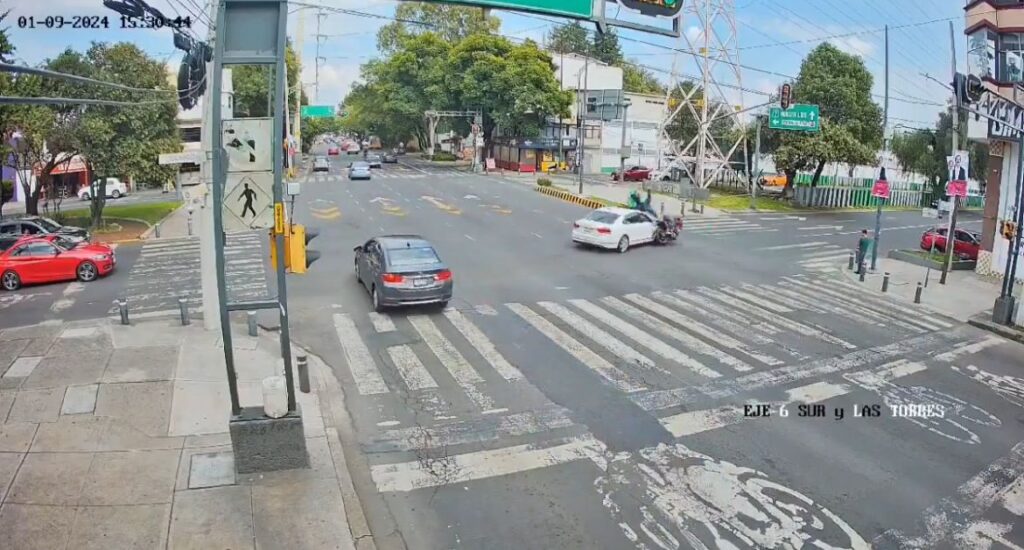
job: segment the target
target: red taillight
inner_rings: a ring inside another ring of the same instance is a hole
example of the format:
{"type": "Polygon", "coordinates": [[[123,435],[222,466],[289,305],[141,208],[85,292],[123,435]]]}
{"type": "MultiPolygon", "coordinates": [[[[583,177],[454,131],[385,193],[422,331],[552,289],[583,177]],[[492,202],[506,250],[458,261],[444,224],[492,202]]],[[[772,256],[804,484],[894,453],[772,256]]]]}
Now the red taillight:
{"type": "Polygon", "coordinates": [[[606,235],[611,233],[611,230],[608,228],[598,228],[597,231],[600,234],[604,234],[606,235]]]}
{"type": "Polygon", "coordinates": [[[384,273],[382,278],[385,283],[399,283],[403,282],[404,278],[402,275],[389,273],[384,273]]]}
{"type": "Polygon", "coordinates": [[[452,279],[452,274],[450,270],[445,270],[436,274],[434,277],[436,281],[447,281],[452,279]]]}

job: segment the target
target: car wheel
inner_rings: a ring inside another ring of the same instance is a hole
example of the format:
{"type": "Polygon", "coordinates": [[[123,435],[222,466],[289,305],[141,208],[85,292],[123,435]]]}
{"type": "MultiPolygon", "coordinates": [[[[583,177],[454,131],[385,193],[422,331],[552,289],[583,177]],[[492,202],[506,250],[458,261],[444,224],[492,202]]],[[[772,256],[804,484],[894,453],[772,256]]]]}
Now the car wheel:
{"type": "Polygon", "coordinates": [[[84,282],[90,282],[94,280],[98,277],[98,271],[96,265],[90,261],[85,261],[80,264],[76,270],[78,280],[84,282]]]}
{"type": "Polygon", "coordinates": [[[624,235],[620,239],[618,243],[617,249],[619,253],[624,253],[628,250],[629,246],[629,241],[628,237],[624,235]]]}
{"type": "Polygon", "coordinates": [[[359,263],[357,259],[354,263],[354,272],[356,277],[356,281],[360,284],[362,284],[361,274],[360,272],[359,263]]]}
{"type": "Polygon", "coordinates": [[[448,300],[444,300],[444,301],[439,302],[438,301],[437,306],[439,310],[444,310],[448,305],[448,300]]]}
{"type": "Polygon", "coordinates": [[[121,193],[117,190],[113,190],[115,191],[112,191],[111,196],[112,198],[117,199],[121,197],[121,193]]]}
{"type": "Polygon", "coordinates": [[[379,292],[375,285],[371,291],[371,295],[373,304],[374,311],[379,313],[384,311],[384,306],[381,304],[379,292]]]}
{"type": "Polygon", "coordinates": [[[0,276],[0,285],[5,290],[11,291],[16,290],[21,287],[21,281],[19,276],[16,272],[8,270],[0,276]]]}
{"type": "Polygon", "coordinates": [[[81,194],[81,199],[84,201],[89,201],[91,198],[89,193],[88,192],[81,194]]]}

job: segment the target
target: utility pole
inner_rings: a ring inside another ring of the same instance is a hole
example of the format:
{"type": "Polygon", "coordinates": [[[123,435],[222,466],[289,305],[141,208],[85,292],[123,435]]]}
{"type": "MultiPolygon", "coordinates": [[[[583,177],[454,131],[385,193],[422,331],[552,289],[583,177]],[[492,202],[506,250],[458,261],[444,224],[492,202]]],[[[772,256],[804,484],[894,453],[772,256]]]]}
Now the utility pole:
{"type": "Polygon", "coordinates": [[[750,210],[757,210],[756,203],[758,182],[760,175],[760,159],[761,137],[761,119],[760,115],[755,115],[755,149],[753,163],[753,170],[754,176],[752,180],[750,210]]]}
{"type": "MultiPolygon", "coordinates": [[[[940,284],[946,284],[947,276],[950,266],[955,246],[955,234],[957,211],[957,197],[950,197],[952,205],[950,219],[946,241],[946,257],[943,262],[943,266],[940,278],[940,284]]],[[[954,87],[954,107],[952,111],[952,154],[956,156],[959,146],[959,123],[960,115],[959,111],[960,105],[959,87],[954,87]]],[[[956,59],[955,36],[952,22],[949,22],[949,28],[951,44],[951,59],[952,79],[956,81],[956,59]]],[[[957,173],[951,177],[958,177],[957,173]]]]}
{"type": "MultiPolygon", "coordinates": [[[[563,131],[564,121],[560,115],[559,119],[558,130],[559,156],[558,161],[560,163],[564,162],[563,136],[564,130],[563,131]]],[[[560,72],[559,81],[560,91],[565,91],[564,78],[564,52],[559,51],[560,57],[559,68],[560,72]]]]}
{"type": "Polygon", "coordinates": [[[623,111],[622,116],[622,134],[620,152],[620,166],[619,175],[620,181],[624,181],[625,163],[628,157],[626,156],[627,138],[627,127],[628,109],[631,104],[627,99],[621,105],[623,111]]]}
{"type": "Polygon", "coordinates": [[[321,19],[327,16],[322,10],[317,12],[317,21],[315,63],[315,95],[314,102],[319,105],[319,75],[320,61],[322,58],[320,55],[320,47],[322,38],[326,36],[321,33],[321,19]]]}
{"type": "MultiPolygon", "coordinates": [[[[213,118],[213,103],[222,101],[214,91],[214,86],[207,84],[203,100],[203,121],[201,129],[201,146],[203,155],[201,167],[201,179],[205,192],[199,214],[199,229],[202,301],[204,325],[205,330],[219,330],[221,326],[220,311],[221,307],[218,286],[216,260],[216,239],[223,238],[214,231],[214,218],[213,209],[217,207],[212,198],[214,181],[213,174],[213,130],[217,123],[213,118]]],[[[210,0],[208,4],[208,21],[215,21],[217,16],[216,0],[210,0]]],[[[211,49],[215,47],[217,38],[215,26],[211,25],[209,31],[207,42],[211,49]]],[[[212,60],[207,65],[206,75],[209,80],[215,78],[214,70],[215,64],[212,60]]]]}
{"type": "MultiPolygon", "coordinates": [[[[301,138],[301,106],[302,84],[301,68],[303,52],[304,20],[305,18],[301,9],[296,15],[298,20],[298,26],[296,40],[296,52],[299,62],[299,77],[295,83],[296,89],[296,93],[294,117],[294,135],[298,148],[295,155],[301,158],[302,153],[301,138]]],[[[294,171],[294,163],[292,177],[297,175],[294,171]]]]}
{"type": "MultiPolygon", "coordinates": [[[[710,0],[704,0],[704,14],[703,45],[701,52],[703,59],[702,67],[701,94],[701,114],[699,122],[696,161],[696,187],[702,189],[706,187],[704,183],[705,171],[705,161],[707,141],[707,135],[709,131],[708,114],[708,98],[712,77],[708,60],[709,54],[711,25],[710,0]]],[[[693,205],[693,212],[697,211],[695,199],[693,205]]]]}
{"type": "MultiPolygon", "coordinates": [[[[887,161],[889,148],[888,131],[889,89],[889,44],[888,25],[885,25],[885,64],[884,87],[883,142],[882,168],[880,178],[884,177],[884,165],[887,161]]],[[[874,240],[872,247],[871,266],[871,271],[875,271],[877,267],[877,259],[881,227],[882,209],[883,203],[886,199],[878,197],[875,225],[874,240]]]]}
{"type": "Polygon", "coordinates": [[[585,136],[586,126],[585,122],[586,102],[586,93],[589,84],[588,80],[589,74],[589,56],[585,56],[585,62],[583,76],[584,83],[582,93],[579,93],[579,83],[577,87],[580,98],[579,119],[579,156],[578,160],[579,174],[578,193],[583,195],[583,177],[585,165],[585,136]]]}

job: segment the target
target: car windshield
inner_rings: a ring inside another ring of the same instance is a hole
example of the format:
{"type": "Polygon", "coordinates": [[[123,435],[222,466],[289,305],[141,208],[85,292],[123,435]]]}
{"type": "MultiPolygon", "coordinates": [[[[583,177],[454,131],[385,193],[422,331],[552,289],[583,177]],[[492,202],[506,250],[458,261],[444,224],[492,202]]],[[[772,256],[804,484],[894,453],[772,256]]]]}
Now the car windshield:
{"type": "Polygon", "coordinates": [[[408,247],[404,248],[396,248],[388,250],[388,256],[389,264],[396,267],[414,265],[433,263],[439,263],[440,261],[434,249],[430,247],[408,247]]]}
{"type": "Polygon", "coordinates": [[[606,211],[597,210],[588,215],[586,219],[588,220],[606,224],[614,224],[619,217],[619,215],[615,213],[606,211]]]}
{"type": "Polygon", "coordinates": [[[53,232],[58,231],[62,226],[54,220],[43,217],[37,218],[37,223],[48,231],[53,232]]]}
{"type": "Polygon", "coordinates": [[[63,237],[56,237],[51,242],[60,248],[64,250],[71,250],[75,248],[79,243],[63,237]]]}
{"type": "Polygon", "coordinates": [[[362,162],[357,162],[359,163],[353,163],[352,166],[353,169],[365,169],[369,167],[370,166],[366,163],[362,162]]]}

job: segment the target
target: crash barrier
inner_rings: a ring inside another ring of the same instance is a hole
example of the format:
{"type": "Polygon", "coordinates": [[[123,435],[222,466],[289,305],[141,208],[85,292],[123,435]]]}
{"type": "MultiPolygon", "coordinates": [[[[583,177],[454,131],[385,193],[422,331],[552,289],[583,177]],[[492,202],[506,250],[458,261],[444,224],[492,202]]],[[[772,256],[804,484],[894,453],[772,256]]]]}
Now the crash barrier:
{"type": "Polygon", "coordinates": [[[580,196],[564,191],[550,187],[535,186],[534,190],[570,202],[586,207],[595,209],[604,207],[605,204],[596,200],[580,196]]]}

